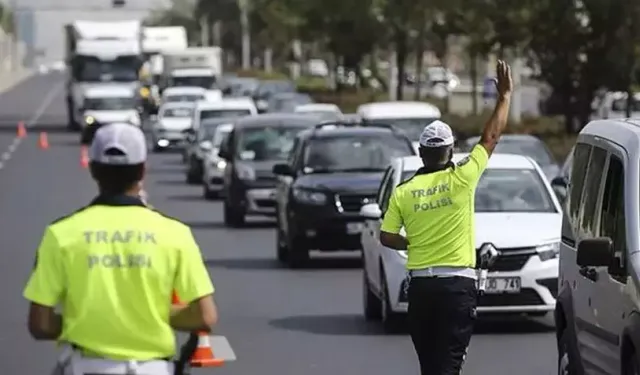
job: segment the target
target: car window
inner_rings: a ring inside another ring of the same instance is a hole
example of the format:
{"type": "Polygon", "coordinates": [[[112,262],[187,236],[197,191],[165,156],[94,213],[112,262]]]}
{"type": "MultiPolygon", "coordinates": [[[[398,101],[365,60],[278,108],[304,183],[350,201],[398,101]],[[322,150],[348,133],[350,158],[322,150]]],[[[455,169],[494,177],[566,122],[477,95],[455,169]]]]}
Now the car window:
{"type": "Polygon", "coordinates": [[[176,107],[174,108],[166,108],[162,113],[162,117],[169,118],[183,118],[192,116],[193,109],[184,107],[176,107]]]}
{"type": "Polygon", "coordinates": [[[569,209],[569,215],[572,221],[575,223],[577,222],[584,184],[584,177],[586,174],[590,155],[592,147],[590,145],[582,143],[578,143],[575,148],[573,156],[572,171],[569,185],[568,200],[567,206],[569,209]]]}
{"type": "Polygon", "coordinates": [[[438,118],[402,118],[400,119],[367,119],[366,122],[368,124],[372,124],[391,125],[406,133],[409,138],[413,140],[418,140],[425,126],[434,121],[438,118]]]}
{"type": "Polygon", "coordinates": [[[597,235],[597,228],[598,220],[596,220],[596,209],[598,202],[598,196],[602,181],[602,175],[607,157],[607,152],[603,149],[599,147],[593,147],[587,170],[586,177],[583,176],[585,184],[580,213],[580,226],[582,235],[592,237],[597,235]]]}
{"type": "Polygon", "coordinates": [[[250,115],[251,111],[247,109],[218,109],[214,110],[200,110],[200,120],[215,118],[238,117],[250,115]]]}
{"type": "Polygon", "coordinates": [[[482,176],[475,191],[475,212],[479,213],[496,212],[535,212],[539,213],[550,212],[556,212],[556,208],[542,177],[534,169],[487,169],[482,176]]]}
{"type": "Polygon", "coordinates": [[[306,128],[299,127],[275,126],[271,127],[266,126],[244,129],[238,133],[238,146],[236,149],[236,157],[241,160],[262,161],[283,161],[287,159],[293,147],[294,141],[298,133],[306,128]]]}
{"type": "Polygon", "coordinates": [[[392,136],[351,135],[347,136],[330,136],[313,139],[305,150],[304,161],[304,173],[319,173],[349,171],[383,171],[393,158],[413,155],[413,151],[408,142],[403,139],[392,136]]]}
{"type": "Polygon", "coordinates": [[[568,155],[562,168],[561,175],[563,177],[567,179],[568,181],[569,177],[570,179],[573,162],[573,156],[574,150],[572,149],[570,153],[568,155]]]}
{"type": "Polygon", "coordinates": [[[89,98],[84,100],[84,109],[89,110],[125,110],[132,109],[136,107],[136,100],[131,97],[108,97],[104,98],[89,98]]]}
{"type": "Polygon", "coordinates": [[[204,100],[204,95],[196,94],[171,94],[173,95],[168,95],[165,97],[165,101],[168,102],[194,102],[202,100],[204,100]]]}
{"type": "Polygon", "coordinates": [[[380,205],[381,212],[385,213],[389,205],[389,201],[393,191],[395,187],[394,184],[394,177],[395,171],[392,167],[389,172],[389,177],[387,180],[383,189],[380,205]]]}
{"type": "Polygon", "coordinates": [[[616,155],[611,155],[607,172],[601,212],[600,217],[600,236],[611,238],[613,242],[614,256],[616,260],[609,269],[609,272],[616,276],[622,282],[626,282],[626,253],[627,249],[625,221],[624,188],[624,170],[622,161],[616,155]]]}

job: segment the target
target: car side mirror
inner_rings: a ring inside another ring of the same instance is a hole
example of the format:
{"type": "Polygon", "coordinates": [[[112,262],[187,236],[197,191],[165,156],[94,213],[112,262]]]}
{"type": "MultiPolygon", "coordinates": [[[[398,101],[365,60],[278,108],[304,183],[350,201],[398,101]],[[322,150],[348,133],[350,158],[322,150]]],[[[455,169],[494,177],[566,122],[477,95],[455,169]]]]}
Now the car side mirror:
{"type": "Polygon", "coordinates": [[[582,267],[593,267],[610,266],[612,262],[613,248],[613,243],[611,239],[607,237],[600,237],[598,238],[586,239],[579,242],[577,252],[577,264],[582,267]]]}
{"type": "Polygon", "coordinates": [[[552,187],[558,187],[565,188],[568,186],[568,182],[566,178],[563,176],[559,176],[552,179],[551,183],[552,187]]]}
{"type": "Polygon", "coordinates": [[[273,172],[275,175],[288,176],[294,176],[294,172],[291,167],[287,164],[275,164],[273,168],[273,172]]]}
{"type": "Polygon", "coordinates": [[[378,204],[376,203],[370,203],[362,206],[360,210],[360,216],[365,217],[363,218],[375,220],[382,218],[382,213],[380,208],[378,204]]]}

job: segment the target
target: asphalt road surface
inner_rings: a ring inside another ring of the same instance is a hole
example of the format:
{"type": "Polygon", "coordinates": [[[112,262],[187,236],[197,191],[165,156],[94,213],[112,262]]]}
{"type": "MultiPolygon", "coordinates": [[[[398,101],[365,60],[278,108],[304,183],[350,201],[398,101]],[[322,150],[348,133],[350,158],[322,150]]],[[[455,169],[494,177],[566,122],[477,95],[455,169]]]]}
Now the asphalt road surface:
{"type": "MultiPolygon", "coordinates": [[[[218,333],[227,336],[239,360],[211,372],[200,370],[196,373],[258,375],[306,374],[370,375],[375,374],[417,374],[417,363],[409,337],[405,334],[385,336],[376,324],[365,323],[361,314],[361,272],[358,259],[341,256],[316,260],[309,269],[291,271],[279,267],[275,261],[275,236],[270,220],[256,221],[248,228],[232,230],[223,227],[221,204],[201,200],[201,188],[186,185],[178,155],[162,154],[151,157],[146,185],[152,202],[157,208],[190,224],[200,244],[217,290],[216,297],[221,316],[218,333]]],[[[26,327],[27,304],[21,294],[34,260],[35,250],[47,223],[87,203],[95,193],[89,174],[79,163],[78,135],[64,132],[64,113],[61,75],[45,75],[32,78],[0,96],[0,155],[14,143],[16,123],[22,119],[30,126],[28,136],[14,148],[0,170],[0,248],[3,252],[3,260],[0,264],[0,282],[4,291],[0,313],[0,369],[2,374],[47,374],[57,356],[53,343],[36,343],[29,337],[26,327]],[[38,146],[39,131],[47,131],[50,148],[42,151],[38,146]]],[[[553,335],[548,328],[537,323],[518,321],[483,321],[479,325],[471,346],[465,371],[466,375],[549,375],[555,373],[556,354],[553,335]]]]}

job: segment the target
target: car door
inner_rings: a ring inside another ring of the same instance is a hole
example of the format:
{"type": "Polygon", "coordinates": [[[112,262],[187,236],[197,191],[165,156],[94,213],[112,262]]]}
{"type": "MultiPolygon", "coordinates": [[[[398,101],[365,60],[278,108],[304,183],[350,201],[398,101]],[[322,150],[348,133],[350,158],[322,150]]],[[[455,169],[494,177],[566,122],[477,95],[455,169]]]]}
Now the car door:
{"type": "MultiPolygon", "coordinates": [[[[578,275],[574,292],[574,311],[577,329],[577,340],[585,368],[586,374],[600,374],[603,368],[602,359],[598,354],[599,350],[603,346],[602,337],[596,325],[596,308],[594,298],[595,285],[596,281],[586,266],[578,269],[578,275]]],[[[592,148],[589,159],[586,175],[576,176],[579,171],[575,170],[572,176],[572,184],[581,178],[585,179],[581,199],[578,204],[577,220],[575,222],[576,244],[585,239],[597,237],[599,232],[600,213],[602,200],[602,190],[604,186],[602,175],[606,165],[608,154],[606,150],[597,146],[591,146],[592,148]]],[[[577,204],[573,200],[570,204],[577,204]]]]}
{"type": "Polygon", "coordinates": [[[625,324],[625,298],[624,289],[627,282],[627,269],[626,265],[627,243],[625,224],[625,199],[624,182],[625,176],[623,164],[624,151],[612,149],[606,169],[605,184],[602,193],[602,204],[600,212],[600,226],[599,237],[610,237],[613,242],[614,253],[611,266],[607,267],[597,267],[597,279],[594,283],[592,298],[594,308],[595,324],[594,331],[601,339],[600,354],[603,358],[602,367],[606,368],[607,374],[618,374],[621,367],[620,358],[620,336],[625,324]]]}
{"type": "MultiPolygon", "coordinates": [[[[364,227],[361,236],[361,242],[363,250],[364,267],[367,271],[367,275],[377,283],[379,270],[377,261],[378,257],[378,247],[379,225],[376,224],[381,220],[366,219],[364,222],[364,227]]],[[[376,197],[376,201],[379,206],[382,199],[383,193],[388,181],[392,177],[391,172],[393,170],[391,166],[389,166],[384,173],[376,197]]]]}
{"type": "MultiPolygon", "coordinates": [[[[368,275],[370,280],[370,284],[373,289],[380,292],[382,286],[380,285],[381,277],[380,273],[379,260],[384,249],[379,239],[380,228],[382,222],[382,218],[374,220],[367,220],[365,230],[369,232],[371,239],[371,245],[369,248],[372,250],[366,256],[368,264],[368,271],[372,271],[368,275]]],[[[395,186],[395,177],[396,171],[393,165],[387,169],[387,174],[381,184],[381,188],[376,199],[383,215],[388,207],[388,203],[392,192],[395,186]]]]}
{"type": "MultiPolygon", "coordinates": [[[[277,175],[276,196],[276,203],[278,219],[281,224],[281,228],[285,234],[288,234],[287,207],[290,196],[290,192],[291,186],[295,180],[292,176],[287,176],[277,175]]],[[[294,143],[286,163],[293,171],[295,167],[297,159],[303,144],[302,140],[298,137],[295,138],[294,143]]]]}

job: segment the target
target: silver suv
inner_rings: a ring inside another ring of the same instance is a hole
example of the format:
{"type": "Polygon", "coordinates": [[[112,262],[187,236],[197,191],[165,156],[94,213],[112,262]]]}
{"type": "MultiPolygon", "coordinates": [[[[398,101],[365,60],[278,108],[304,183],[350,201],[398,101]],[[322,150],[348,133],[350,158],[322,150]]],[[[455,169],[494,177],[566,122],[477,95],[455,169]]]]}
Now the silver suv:
{"type": "Polygon", "coordinates": [[[640,279],[640,187],[640,120],[598,120],[590,123],[581,131],[574,149],[571,172],[568,186],[560,252],[559,291],[555,313],[558,348],[558,374],[640,374],[640,297],[638,290],[640,279]]]}

